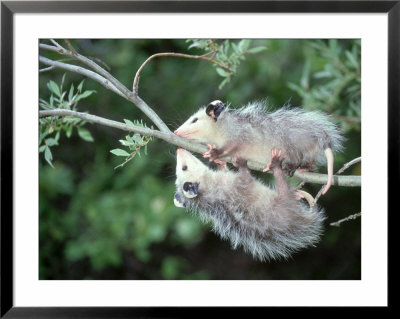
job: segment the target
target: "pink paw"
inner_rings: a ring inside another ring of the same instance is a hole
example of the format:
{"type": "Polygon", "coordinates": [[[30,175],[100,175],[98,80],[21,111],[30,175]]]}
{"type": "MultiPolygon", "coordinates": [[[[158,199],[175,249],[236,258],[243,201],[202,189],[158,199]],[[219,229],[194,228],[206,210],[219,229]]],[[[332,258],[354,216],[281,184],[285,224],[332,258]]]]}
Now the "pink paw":
{"type": "Polygon", "coordinates": [[[267,172],[268,171],[272,168],[271,166],[275,167],[277,164],[281,165],[282,161],[283,161],[282,150],[274,148],[272,148],[271,151],[271,160],[263,170],[263,172],[267,172]]]}
{"type": "Polygon", "coordinates": [[[217,148],[216,147],[215,145],[207,144],[207,146],[209,150],[203,154],[203,158],[209,158],[209,161],[213,161],[212,155],[212,151],[217,148]]]}

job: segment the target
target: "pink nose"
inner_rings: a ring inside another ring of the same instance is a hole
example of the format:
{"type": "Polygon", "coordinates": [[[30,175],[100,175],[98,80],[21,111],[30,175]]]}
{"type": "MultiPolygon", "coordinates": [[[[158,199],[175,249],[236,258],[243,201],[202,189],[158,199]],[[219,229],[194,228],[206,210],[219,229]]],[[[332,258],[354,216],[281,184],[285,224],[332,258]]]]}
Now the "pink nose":
{"type": "Polygon", "coordinates": [[[174,134],[179,135],[179,131],[177,129],[176,131],[175,129],[174,134]]]}
{"type": "Polygon", "coordinates": [[[178,148],[177,151],[177,153],[179,153],[183,151],[183,149],[182,148],[178,148]]]}

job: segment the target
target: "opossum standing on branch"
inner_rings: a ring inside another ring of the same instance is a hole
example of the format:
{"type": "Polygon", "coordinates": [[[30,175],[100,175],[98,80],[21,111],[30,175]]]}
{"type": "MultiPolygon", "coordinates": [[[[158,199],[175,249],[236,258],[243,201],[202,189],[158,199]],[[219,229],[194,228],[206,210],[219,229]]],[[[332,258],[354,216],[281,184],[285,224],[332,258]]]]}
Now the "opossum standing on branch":
{"type": "MultiPolygon", "coordinates": [[[[203,156],[220,164],[224,162],[218,159],[227,156],[235,155],[260,163],[269,163],[271,159],[270,155],[273,148],[281,149],[285,158],[283,165],[286,173],[292,176],[296,169],[303,171],[314,170],[316,164],[324,164],[327,159],[328,180],[323,192],[324,195],[332,185],[333,175],[333,152],[341,151],[343,139],[337,128],[330,120],[328,116],[316,111],[305,111],[300,108],[294,108],[284,107],[273,112],[268,111],[266,104],[262,102],[251,103],[239,109],[226,108],[220,100],[212,101],[207,107],[202,107],[174,132],[176,135],[207,144],[209,149],[203,156]]],[[[270,169],[267,164],[264,172],[270,169]]]]}
{"type": "Polygon", "coordinates": [[[209,168],[189,152],[183,149],[177,149],[176,182],[176,192],[174,198],[175,205],[181,207],[198,214],[203,221],[212,221],[213,231],[218,234],[221,238],[230,240],[233,248],[241,246],[256,259],[263,260],[287,258],[294,252],[302,248],[315,244],[319,239],[323,226],[324,212],[316,206],[311,207],[301,201],[302,194],[290,188],[286,181],[281,166],[283,158],[280,151],[273,149],[271,158],[270,167],[276,180],[276,189],[268,187],[253,177],[247,167],[247,161],[242,158],[236,158],[234,165],[239,167],[238,172],[230,170],[213,170],[209,168]]]}

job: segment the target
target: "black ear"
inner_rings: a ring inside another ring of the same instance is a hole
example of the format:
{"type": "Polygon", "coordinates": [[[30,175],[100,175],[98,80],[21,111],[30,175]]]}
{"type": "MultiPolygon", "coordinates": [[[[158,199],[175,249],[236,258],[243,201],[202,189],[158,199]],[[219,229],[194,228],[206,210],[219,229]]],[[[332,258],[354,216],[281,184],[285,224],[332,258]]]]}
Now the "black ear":
{"type": "Polygon", "coordinates": [[[219,116],[224,109],[224,105],[221,101],[217,100],[212,102],[207,106],[206,110],[206,114],[211,117],[216,121],[219,116]]]}
{"type": "Polygon", "coordinates": [[[184,195],[188,198],[193,198],[197,196],[198,195],[199,183],[184,182],[183,187],[184,195]]]}

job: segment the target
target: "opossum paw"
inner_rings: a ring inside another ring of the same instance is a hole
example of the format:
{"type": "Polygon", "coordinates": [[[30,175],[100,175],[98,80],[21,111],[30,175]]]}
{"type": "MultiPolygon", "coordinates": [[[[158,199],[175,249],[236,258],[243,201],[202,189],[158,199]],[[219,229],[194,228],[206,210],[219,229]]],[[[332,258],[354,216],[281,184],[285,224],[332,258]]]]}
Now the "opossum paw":
{"type": "Polygon", "coordinates": [[[215,145],[208,144],[207,146],[209,150],[203,154],[203,158],[209,158],[209,161],[213,161],[218,157],[216,156],[217,150],[215,145]]]}
{"type": "Polygon", "coordinates": [[[286,164],[283,170],[284,170],[284,171],[287,175],[291,177],[293,176],[295,172],[298,167],[289,163],[286,163],[286,164]]]}
{"type": "Polygon", "coordinates": [[[233,165],[236,167],[247,167],[247,159],[240,157],[236,156],[234,160],[233,165]]]}
{"type": "Polygon", "coordinates": [[[282,167],[282,163],[284,159],[284,157],[282,154],[282,150],[274,148],[271,151],[271,160],[270,162],[264,170],[265,171],[269,170],[270,169],[274,169],[278,168],[281,169],[282,167]]]}

